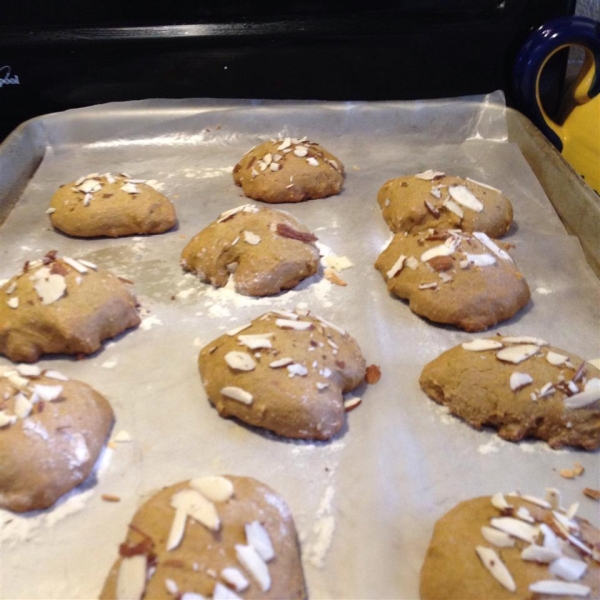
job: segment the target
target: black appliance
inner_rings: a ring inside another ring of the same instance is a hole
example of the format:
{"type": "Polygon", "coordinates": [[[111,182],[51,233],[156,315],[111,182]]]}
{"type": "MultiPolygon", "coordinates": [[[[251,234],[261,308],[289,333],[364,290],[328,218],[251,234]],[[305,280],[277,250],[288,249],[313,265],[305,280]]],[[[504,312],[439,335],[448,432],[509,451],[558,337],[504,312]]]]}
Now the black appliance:
{"type": "Polygon", "coordinates": [[[460,96],[504,89],[510,102],[510,74],[515,55],[530,30],[553,17],[573,14],[576,0],[386,0],[336,0],[258,1],[223,0],[181,4],[150,0],[144,3],[107,0],[98,4],[38,0],[20,3],[12,0],[3,6],[0,24],[0,140],[23,120],[40,114],[104,102],[159,97],[195,97],[347,100],[408,99],[460,96]]]}

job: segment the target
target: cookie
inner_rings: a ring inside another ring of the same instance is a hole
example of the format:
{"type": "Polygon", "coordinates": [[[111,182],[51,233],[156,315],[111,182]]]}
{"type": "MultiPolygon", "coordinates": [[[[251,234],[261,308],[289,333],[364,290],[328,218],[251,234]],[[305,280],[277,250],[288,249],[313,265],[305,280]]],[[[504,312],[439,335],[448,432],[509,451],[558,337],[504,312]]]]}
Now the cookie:
{"type": "Polygon", "coordinates": [[[282,598],[297,600],[307,598],[297,536],[292,516],[284,501],[267,486],[252,478],[228,476],[221,477],[209,476],[190,480],[162,489],[139,509],[130,524],[125,542],[119,548],[119,558],[111,570],[100,596],[104,600],[119,598],[149,598],[159,600],[212,598],[218,600],[282,598]]]}
{"type": "Polygon", "coordinates": [[[99,349],[103,340],[114,337],[129,328],[139,326],[140,320],[136,307],[137,302],[135,297],[118,277],[88,261],[56,257],[56,252],[51,251],[42,259],[25,263],[23,270],[0,287],[0,353],[15,362],[35,362],[44,354],[91,354],[99,349]]]}
{"type": "Polygon", "coordinates": [[[496,600],[529,599],[550,600],[558,597],[571,600],[582,597],[600,598],[600,531],[588,522],[573,515],[576,505],[567,511],[557,506],[557,490],[547,490],[547,500],[529,496],[495,494],[462,502],[443,516],[436,524],[420,575],[420,600],[496,600]]]}
{"type": "Polygon", "coordinates": [[[132,179],[123,175],[117,175],[92,173],[60,187],[52,197],[48,211],[52,225],[57,229],[69,235],[84,238],[101,237],[119,237],[132,235],[164,233],[176,225],[176,216],[174,206],[165,196],[143,180],[132,179]]]}
{"type": "Polygon", "coordinates": [[[247,204],[222,213],[217,220],[195,236],[186,246],[181,255],[181,264],[184,269],[196,273],[201,280],[217,287],[224,287],[231,277],[236,293],[252,296],[272,295],[294,287],[301,281],[317,272],[319,263],[319,251],[315,245],[316,237],[287,212],[247,204]]]}
{"type": "Polygon", "coordinates": [[[342,188],[344,177],[344,167],[340,160],[317,143],[302,139],[287,138],[262,143],[246,153],[234,167],[233,175],[236,185],[241,186],[245,195],[253,199],[271,203],[287,203],[322,198],[338,194],[342,188]]]}
{"type": "Polygon", "coordinates": [[[382,274],[389,292],[409,302],[410,309],[417,314],[437,323],[454,325],[468,331],[479,331],[510,318],[528,303],[530,296],[528,285],[512,259],[499,245],[482,232],[464,233],[457,230],[424,231],[416,234],[396,234],[390,243],[377,259],[375,266],[382,274]]]}
{"type": "Polygon", "coordinates": [[[600,447],[600,370],[573,354],[550,346],[546,341],[533,337],[495,337],[486,339],[477,339],[457,345],[426,365],[421,373],[420,385],[427,395],[479,430],[485,426],[495,427],[502,438],[516,442],[529,437],[545,440],[551,447],[572,446],[592,450],[600,447]]]}
{"type": "Polygon", "coordinates": [[[0,507],[17,512],[44,509],[52,505],[63,495],[83,482],[88,477],[106,441],[114,421],[113,411],[105,398],[85,383],[69,379],[57,371],[42,370],[35,366],[21,365],[17,367],[0,367],[0,507]]]}
{"type": "Polygon", "coordinates": [[[494,238],[500,237],[508,232],[513,218],[513,209],[510,201],[500,190],[476,181],[455,176],[449,176],[431,169],[419,174],[391,179],[384,184],[379,191],[377,198],[384,219],[393,232],[405,232],[414,233],[432,228],[441,229],[459,229],[470,232],[481,231],[494,238]]]}
{"type": "Polygon", "coordinates": [[[343,394],[359,386],[365,378],[365,361],[355,340],[345,331],[322,319],[297,312],[293,313],[273,311],[253,320],[250,324],[226,333],[203,348],[199,357],[199,369],[208,398],[222,417],[234,417],[248,424],[266,429],[284,437],[308,439],[329,439],[340,431],[345,421],[345,414],[343,394]]]}

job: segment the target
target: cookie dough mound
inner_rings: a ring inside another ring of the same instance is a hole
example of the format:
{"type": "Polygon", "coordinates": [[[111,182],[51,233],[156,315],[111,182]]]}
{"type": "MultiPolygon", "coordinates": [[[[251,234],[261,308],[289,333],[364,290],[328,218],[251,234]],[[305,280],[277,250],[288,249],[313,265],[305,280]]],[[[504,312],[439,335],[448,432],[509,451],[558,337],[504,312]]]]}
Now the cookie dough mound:
{"type": "Polygon", "coordinates": [[[91,354],[99,349],[102,341],[115,336],[127,329],[139,325],[140,321],[136,307],[136,298],[119,278],[87,261],[56,257],[56,252],[50,252],[42,259],[26,263],[21,273],[11,279],[0,288],[0,353],[15,362],[35,362],[44,354],[58,353],[65,354],[91,354]]]}
{"type": "Polygon", "coordinates": [[[262,143],[246,153],[234,168],[233,175],[236,185],[241,186],[244,193],[248,197],[270,203],[287,203],[322,198],[338,194],[342,188],[344,176],[344,166],[335,156],[316,143],[303,139],[286,138],[262,143]]]}
{"type": "Polygon", "coordinates": [[[457,230],[442,230],[407,234],[396,234],[389,245],[380,255],[375,264],[387,283],[388,291],[402,299],[407,299],[413,312],[435,322],[454,325],[468,331],[480,331],[511,317],[527,304],[530,298],[530,292],[526,282],[509,255],[483,232],[463,233],[457,230]]]}
{"type": "Polygon", "coordinates": [[[43,371],[36,367],[22,365],[18,367],[0,367],[0,508],[21,512],[47,508],[87,478],[105,444],[114,420],[112,409],[105,398],[85,383],[72,380],[55,371],[43,371]]]}
{"type": "Polygon", "coordinates": [[[251,478],[228,476],[208,476],[184,482],[162,489],[139,509],[130,524],[126,540],[119,548],[120,556],[111,570],[101,593],[100,599],[131,598],[146,598],[170,600],[174,598],[236,598],[245,599],[282,598],[300,600],[307,598],[297,536],[292,516],[284,501],[265,485],[251,478]]]}
{"type": "Polygon", "coordinates": [[[120,175],[102,174],[93,173],[60,187],[51,199],[49,213],[52,225],[57,229],[69,235],[83,238],[100,237],[118,237],[145,234],[156,234],[166,232],[176,224],[176,218],[174,206],[166,197],[142,180],[136,180],[120,175]]]}
{"type": "Polygon", "coordinates": [[[405,232],[414,233],[432,228],[441,229],[459,229],[470,232],[481,231],[494,238],[501,237],[509,230],[513,217],[513,210],[510,200],[499,190],[467,178],[446,175],[443,173],[430,170],[412,176],[399,177],[388,181],[379,190],[377,199],[385,221],[393,232],[405,232]]]}
{"type": "Polygon", "coordinates": [[[236,293],[252,296],[272,295],[294,287],[301,281],[317,272],[319,261],[319,252],[315,244],[316,237],[287,212],[249,205],[244,205],[225,212],[214,222],[194,237],[183,250],[180,261],[184,269],[198,274],[201,280],[217,287],[225,287],[231,275],[236,293]]]}
{"type": "Polygon", "coordinates": [[[529,496],[495,494],[491,497],[481,497],[462,502],[447,513],[436,523],[420,576],[420,600],[506,600],[535,598],[539,600],[589,598],[600,598],[600,566],[597,553],[600,531],[584,520],[566,515],[564,511],[547,501],[529,496]]]}
{"type": "Polygon", "coordinates": [[[546,341],[532,337],[496,337],[486,339],[477,339],[457,346],[447,351],[425,366],[420,377],[421,387],[433,400],[448,407],[450,411],[478,429],[489,426],[497,429],[502,438],[515,442],[531,436],[544,440],[552,447],[572,446],[592,450],[600,447],[600,371],[573,354],[549,346],[546,341]]]}
{"type": "Polygon", "coordinates": [[[307,439],[329,439],[340,431],[345,421],[343,394],[359,386],[365,377],[365,361],[356,342],[349,334],[324,320],[299,313],[283,313],[274,311],[254,320],[246,327],[229,332],[215,340],[202,349],[199,358],[200,374],[209,399],[222,417],[235,417],[246,423],[267,429],[285,437],[307,439]]]}

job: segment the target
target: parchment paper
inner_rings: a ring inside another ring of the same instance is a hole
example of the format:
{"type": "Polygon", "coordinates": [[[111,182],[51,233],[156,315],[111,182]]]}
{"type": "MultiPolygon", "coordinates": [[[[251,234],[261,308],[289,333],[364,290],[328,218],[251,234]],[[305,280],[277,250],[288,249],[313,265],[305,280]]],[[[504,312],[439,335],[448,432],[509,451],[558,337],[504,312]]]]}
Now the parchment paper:
{"type": "Polygon", "coordinates": [[[482,98],[432,102],[382,103],[304,103],[199,100],[179,101],[156,100],[108,105],[47,116],[40,121],[46,145],[44,158],[0,231],[0,280],[12,276],[25,262],[56,248],[64,255],[89,259],[134,281],[145,318],[141,327],[108,344],[94,356],[78,361],[62,357],[40,361],[41,368],[52,368],[91,384],[109,398],[118,419],[112,435],[125,430],[132,439],[105,453],[94,478],[50,510],[22,516],[0,511],[0,592],[3,598],[92,598],[97,596],[135,509],[158,487],[207,473],[249,475],[266,482],[286,499],[294,515],[303,546],[303,561],[311,598],[418,598],[418,574],[436,519],[462,499],[516,489],[539,495],[549,486],[562,488],[565,503],[581,501],[580,514],[598,524],[598,506],[581,494],[584,487],[599,488],[598,453],[552,451],[543,442],[506,443],[490,430],[478,432],[448,414],[421,393],[417,380],[424,364],[454,344],[478,336],[428,323],[411,313],[404,303],[390,296],[372,264],[390,236],[375,200],[378,189],[389,178],[433,168],[483,181],[504,191],[513,201],[516,223],[507,239],[516,245],[512,253],[532,290],[532,303],[515,318],[489,331],[540,336],[589,360],[600,356],[598,281],[587,266],[576,238],[568,236],[518,148],[508,143],[501,94],[482,98]],[[369,363],[380,365],[383,376],[378,384],[357,390],[364,402],[348,415],[348,427],[330,443],[286,441],[220,418],[207,402],[195,364],[201,345],[271,308],[292,309],[300,304],[347,329],[358,339],[369,363]],[[348,256],[355,266],[339,274],[349,286],[336,287],[319,275],[274,298],[252,299],[202,284],[179,268],[179,254],[188,240],[223,211],[247,202],[233,182],[230,172],[243,153],[266,138],[304,135],[323,144],[345,163],[347,175],[342,195],[284,207],[312,229],[333,255],[348,256]],[[178,229],[159,236],[113,239],[77,240],[53,231],[44,212],[56,187],[91,172],[125,172],[138,179],[158,179],[178,210],[178,229]],[[566,481],[557,470],[571,467],[578,460],[587,469],[579,479],[566,481]],[[102,493],[120,496],[119,503],[102,502],[102,493]]]}

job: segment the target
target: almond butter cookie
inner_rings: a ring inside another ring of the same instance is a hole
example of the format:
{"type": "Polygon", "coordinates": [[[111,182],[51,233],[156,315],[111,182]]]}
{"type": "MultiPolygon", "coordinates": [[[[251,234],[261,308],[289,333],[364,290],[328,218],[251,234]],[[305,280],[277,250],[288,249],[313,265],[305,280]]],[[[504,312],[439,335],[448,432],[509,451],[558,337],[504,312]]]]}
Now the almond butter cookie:
{"type": "Polygon", "coordinates": [[[432,228],[443,229],[459,229],[470,232],[481,231],[494,238],[500,237],[508,232],[513,218],[513,209],[510,201],[500,190],[468,178],[447,175],[431,169],[412,176],[397,177],[386,182],[379,191],[377,199],[385,221],[393,232],[405,232],[414,233],[432,228]]]}
{"type": "Polygon", "coordinates": [[[114,418],[112,409],[105,398],[85,383],[72,380],[57,371],[41,370],[37,366],[22,365],[15,367],[0,367],[0,507],[17,512],[45,509],[53,504],[63,495],[83,482],[91,472],[111,430],[114,418]]]}
{"type": "Polygon", "coordinates": [[[355,340],[345,331],[323,319],[300,312],[288,312],[272,311],[218,338],[203,348],[199,357],[199,369],[208,398],[222,417],[234,417],[248,424],[264,428],[284,437],[308,439],[329,439],[340,431],[345,421],[344,393],[353,390],[365,380],[365,361],[355,340]]]}
{"type": "Polygon", "coordinates": [[[322,198],[338,194],[342,188],[344,177],[344,167],[340,160],[317,143],[302,139],[287,138],[262,143],[246,153],[234,167],[233,175],[236,185],[241,186],[245,195],[253,199],[271,203],[287,203],[322,198]]]}
{"type": "Polygon", "coordinates": [[[236,292],[250,296],[268,296],[294,287],[301,281],[317,272],[319,263],[319,252],[315,242],[318,238],[287,212],[247,204],[224,212],[210,225],[195,236],[185,247],[181,256],[181,264],[184,269],[195,273],[204,281],[216,287],[224,287],[231,278],[236,292]]]}
{"type": "Polygon", "coordinates": [[[479,331],[510,318],[528,303],[530,296],[528,285],[509,254],[482,232],[467,233],[456,230],[432,230],[413,234],[396,234],[390,243],[377,259],[375,266],[382,274],[389,292],[409,302],[410,310],[434,322],[454,325],[468,331],[479,331]]]}
{"type": "Polygon", "coordinates": [[[110,572],[100,596],[103,600],[151,598],[155,600],[196,599],[230,600],[280,598],[301,600],[307,597],[297,535],[292,516],[284,501],[270,488],[253,478],[228,476],[201,477],[164,488],[142,505],[129,525],[126,540],[119,546],[119,557],[110,572]]]}
{"type": "Polygon", "coordinates": [[[136,308],[137,302],[135,297],[118,277],[86,260],[67,258],[58,258],[53,250],[42,259],[25,263],[23,270],[0,287],[0,353],[15,362],[35,362],[44,354],[91,354],[99,349],[103,340],[113,337],[127,329],[139,325],[140,319],[136,308]]]}
{"type": "Polygon", "coordinates": [[[566,510],[559,506],[560,493],[554,489],[547,489],[545,498],[516,494],[504,495],[499,493],[462,502],[447,513],[436,523],[420,576],[420,600],[506,600],[532,598],[547,600],[558,597],[570,600],[600,597],[600,531],[587,521],[576,517],[577,503],[566,510]]]}
{"type": "Polygon", "coordinates": [[[502,438],[515,442],[530,437],[543,439],[552,447],[572,446],[592,450],[600,447],[600,370],[573,354],[550,346],[547,341],[531,336],[513,337],[496,336],[488,339],[477,339],[455,346],[425,366],[420,377],[420,384],[425,393],[435,401],[448,407],[450,411],[478,429],[489,426],[497,429],[502,438]]]}
{"type": "Polygon", "coordinates": [[[69,235],[82,238],[103,237],[119,237],[132,235],[164,233],[176,225],[176,216],[173,204],[161,193],[151,186],[152,181],[133,179],[123,174],[119,175],[91,173],[59,188],[52,197],[48,211],[52,225],[57,229],[69,235]]]}

